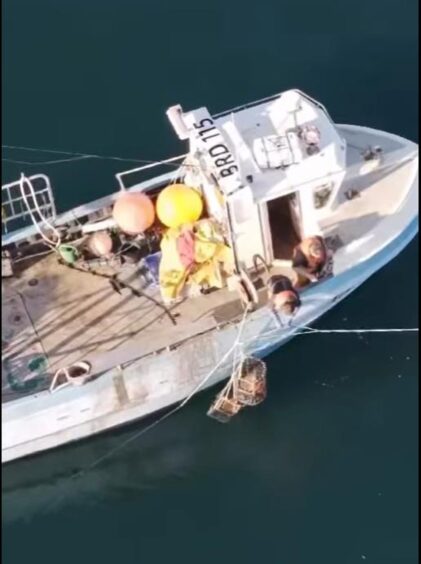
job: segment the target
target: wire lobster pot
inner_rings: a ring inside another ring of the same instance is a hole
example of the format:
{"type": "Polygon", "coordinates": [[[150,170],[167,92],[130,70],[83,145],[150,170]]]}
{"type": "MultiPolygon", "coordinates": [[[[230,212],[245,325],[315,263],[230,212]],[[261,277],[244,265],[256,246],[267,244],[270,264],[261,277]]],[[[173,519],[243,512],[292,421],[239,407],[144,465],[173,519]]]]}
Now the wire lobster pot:
{"type": "Polygon", "coordinates": [[[233,372],[227,384],[224,388],[216,397],[209,409],[207,415],[223,423],[229,422],[239,411],[245,407],[255,406],[263,402],[267,395],[266,374],[266,364],[261,360],[254,357],[244,357],[233,372]]]}
{"type": "Polygon", "coordinates": [[[267,394],[266,375],[266,364],[261,360],[254,357],[246,357],[240,364],[236,378],[236,397],[241,404],[245,406],[256,406],[265,400],[267,394]]]}
{"type": "Polygon", "coordinates": [[[232,417],[238,413],[243,407],[241,403],[233,397],[229,397],[225,394],[221,392],[215,399],[207,413],[208,416],[222,423],[226,423],[230,421],[232,417]]]}

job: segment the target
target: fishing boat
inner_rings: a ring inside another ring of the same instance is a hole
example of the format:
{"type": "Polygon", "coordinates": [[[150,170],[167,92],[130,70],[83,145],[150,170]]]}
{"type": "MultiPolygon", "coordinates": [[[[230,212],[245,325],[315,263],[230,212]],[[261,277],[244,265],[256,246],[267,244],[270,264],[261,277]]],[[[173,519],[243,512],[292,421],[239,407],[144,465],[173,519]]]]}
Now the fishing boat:
{"type": "Polygon", "coordinates": [[[186,112],[179,104],[168,109],[167,116],[180,140],[188,143],[187,154],[118,173],[116,193],[57,214],[52,186],[47,175],[25,176],[2,186],[2,463],[7,462],[76,441],[150,415],[190,399],[196,392],[224,381],[223,388],[208,413],[220,421],[229,421],[239,410],[262,402],[267,392],[263,358],[335,306],[402,251],[418,233],[418,145],[402,137],[367,127],[335,124],[323,105],[299,90],[291,90],[211,116],[205,107],[186,112]],[[299,283],[294,258],[300,245],[313,237],[323,242],[328,258],[323,275],[299,283]],[[276,277],[291,281],[291,291],[298,298],[292,311],[276,310],[269,285],[276,277]],[[136,220],[136,205],[142,220],[136,229],[126,225],[136,220]],[[181,201],[183,223],[173,221],[181,201]]]}

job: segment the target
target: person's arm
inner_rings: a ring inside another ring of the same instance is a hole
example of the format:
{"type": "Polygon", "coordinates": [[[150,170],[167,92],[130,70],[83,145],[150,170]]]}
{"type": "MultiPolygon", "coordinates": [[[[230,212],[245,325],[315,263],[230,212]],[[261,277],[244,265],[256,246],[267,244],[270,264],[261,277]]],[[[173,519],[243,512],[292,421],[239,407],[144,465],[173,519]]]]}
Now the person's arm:
{"type": "Polygon", "coordinates": [[[312,282],[317,282],[318,278],[312,274],[308,272],[305,268],[299,267],[295,267],[294,269],[296,273],[306,278],[312,282]]]}

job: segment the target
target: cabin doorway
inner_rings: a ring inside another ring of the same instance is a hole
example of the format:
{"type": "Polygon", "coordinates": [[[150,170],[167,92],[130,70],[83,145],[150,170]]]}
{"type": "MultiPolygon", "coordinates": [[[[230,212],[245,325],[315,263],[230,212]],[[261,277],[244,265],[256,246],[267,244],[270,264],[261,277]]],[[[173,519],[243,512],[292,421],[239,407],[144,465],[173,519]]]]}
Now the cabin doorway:
{"type": "Polygon", "coordinates": [[[300,238],[297,232],[291,200],[294,196],[290,194],[267,202],[267,206],[269,226],[272,240],[272,244],[273,258],[280,260],[291,260],[294,247],[300,242],[300,238]]]}

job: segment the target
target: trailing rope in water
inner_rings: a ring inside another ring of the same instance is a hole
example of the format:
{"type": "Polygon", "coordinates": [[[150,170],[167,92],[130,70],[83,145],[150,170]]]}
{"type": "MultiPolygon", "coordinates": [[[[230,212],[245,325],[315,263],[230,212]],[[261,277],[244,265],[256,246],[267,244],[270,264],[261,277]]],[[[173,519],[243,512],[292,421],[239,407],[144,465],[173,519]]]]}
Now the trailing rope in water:
{"type": "MultiPolygon", "coordinates": [[[[419,328],[383,328],[351,329],[317,329],[306,326],[296,326],[291,325],[284,328],[284,330],[290,329],[290,334],[294,336],[325,334],[385,334],[390,333],[394,334],[401,333],[419,333],[419,328]]],[[[258,336],[253,337],[242,343],[244,345],[254,342],[257,337],[259,340],[264,339],[279,333],[282,329],[276,328],[257,335],[258,336]]]]}
{"type": "Polygon", "coordinates": [[[34,162],[28,161],[18,160],[2,157],[1,161],[15,164],[31,166],[43,165],[41,166],[48,165],[57,164],[71,162],[87,159],[91,157],[85,156],[76,157],[63,159],[50,160],[46,161],[40,161],[34,162]]]}
{"type": "Polygon", "coordinates": [[[116,447],[95,461],[86,469],[75,475],[72,477],[76,477],[95,467],[103,461],[111,456],[148,431],[155,427],[160,423],[183,408],[203,387],[221,366],[237,348],[239,346],[241,337],[248,311],[247,309],[246,309],[240,322],[237,336],[233,344],[212,369],[193,389],[187,397],[173,409],[145,428],[135,433],[116,447]]]}
{"type": "MultiPolygon", "coordinates": [[[[241,338],[249,309],[245,309],[238,326],[238,332],[235,340],[233,344],[225,354],[221,358],[211,371],[199,382],[186,398],[173,409],[145,428],[135,433],[116,447],[97,459],[85,469],[72,476],[72,478],[80,477],[88,471],[94,468],[99,464],[124,448],[129,444],[164,421],[187,405],[191,400],[204,386],[227,359],[233,354],[234,359],[238,359],[243,355],[241,338]]],[[[308,327],[304,327],[305,331],[297,334],[338,333],[375,333],[418,332],[419,328],[375,329],[340,330],[319,330],[308,327]]]]}
{"type": "Polygon", "coordinates": [[[65,151],[52,149],[48,149],[8,145],[2,145],[2,149],[18,150],[31,152],[46,153],[62,155],[67,155],[72,158],[46,161],[33,162],[16,160],[2,157],[2,161],[10,162],[14,164],[23,164],[32,166],[41,165],[55,164],[85,159],[92,159],[109,160],[123,162],[128,162],[142,164],[160,164],[169,166],[179,168],[181,164],[168,162],[157,160],[152,160],[106,155],[90,154],[86,153],[65,151]]]}
{"type": "MultiPolygon", "coordinates": [[[[373,328],[351,329],[316,329],[308,326],[296,327],[295,336],[307,335],[328,334],[392,334],[419,333],[419,328],[414,327],[408,328],[373,328]]],[[[215,368],[209,375],[205,376],[204,380],[199,384],[198,391],[226,358],[233,352],[232,365],[234,367],[239,357],[240,359],[243,353],[241,349],[244,346],[255,341],[256,337],[252,337],[244,341],[240,340],[243,329],[245,319],[244,316],[240,322],[241,329],[234,344],[224,356],[215,368]]],[[[258,335],[256,338],[263,339],[279,333],[281,329],[277,328],[258,335]]],[[[2,391],[10,389],[10,385],[8,384],[2,387],[2,391]]],[[[285,329],[294,329],[293,325],[285,329]]],[[[36,397],[29,401],[37,401],[36,397]]],[[[176,410],[182,407],[181,404],[176,410]]],[[[192,396],[188,398],[189,402],[192,396]]],[[[130,290],[133,288],[128,286],[130,290]]],[[[74,266],[69,267],[74,269],[74,266]]],[[[5,356],[2,353],[2,358],[5,356]]]]}
{"type": "MultiPolygon", "coordinates": [[[[172,160],[178,160],[178,158],[167,160],[152,160],[129,158],[117,156],[109,156],[94,154],[87,154],[79,152],[72,152],[53,149],[49,149],[9,145],[5,144],[1,146],[4,149],[65,155],[79,159],[83,158],[87,158],[137,163],[145,165],[149,169],[148,165],[163,165],[172,166],[177,169],[181,167],[181,163],[173,163],[172,160]]],[[[409,153],[405,150],[398,150],[394,152],[402,154],[402,159],[393,163],[387,160],[376,167],[376,171],[387,169],[392,166],[402,165],[413,160],[419,154],[415,151],[409,153]]],[[[7,162],[14,162],[16,164],[25,164],[29,166],[56,164],[60,162],[65,162],[74,159],[62,159],[55,161],[36,162],[16,161],[15,160],[1,157],[7,162]]],[[[348,181],[354,176],[359,178],[360,174],[360,168],[364,161],[360,163],[347,167],[348,175],[351,170],[354,171],[354,175],[349,175],[348,181]]],[[[325,176],[310,179],[295,186],[297,188],[312,184],[317,180],[324,180],[325,176]]],[[[183,167],[201,169],[200,165],[188,164],[182,164],[183,167]]],[[[187,156],[181,154],[180,159],[187,156]]],[[[334,174],[342,174],[340,172],[334,174]]]]}
{"type": "Polygon", "coordinates": [[[373,329],[370,328],[366,329],[316,329],[309,327],[304,326],[301,330],[297,332],[297,335],[314,334],[354,334],[377,333],[400,333],[419,332],[419,328],[389,328],[381,329],[383,328],[373,329]]]}
{"type": "MultiPolygon", "coordinates": [[[[70,479],[76,479],[81,477],[104,461],[123,449],[129,444],[148,432],[179,411],[193,398],[235,350],[239,346],[241,337],[248,311],[248,309],[245,309],[241,320],[239,324],[237,336],[233,344],[212,369],[193,389],[188,396],[171,410],[144,428],[130,436],[124,441],[95,460],[90,465],[83,469],[72,475],[70,479]]],[[[64,494],[46,507],[44,511],[49,511],[58,505],[68,494],[64,494]]]]}
{"type": "MultiPolygon", "coordinates": [[[[212,369],[193,389],[188,396],[172,409],[168,412],[144,428],[130,436],[124,441],[101,456],[85,468],[72,475],[70,479],[76,479],[81,477],[91,470],[123,449],[128,445],[156,427],[167,419],[174,415],[188,404],[191,400],[203,387],[215,373],[229,358],[231,354],[237,359],[244,354],[242,347],[245,343],[241,341],[241,338],[248,312],[246,308],[238,325],[238,332],[233,344],[212,369]]],[[[303,331],[296,334],[341,333],[396,333],[419,332],[418,328],[367,329],[335,329],[319,330],[304,326],[303,331]]],[[[45,508],[46,512],[56,507],[66,498],[68,494],[63,494],[45,508]]],[[[261,335],[265,336],[274,331],[261,335]]]]}

